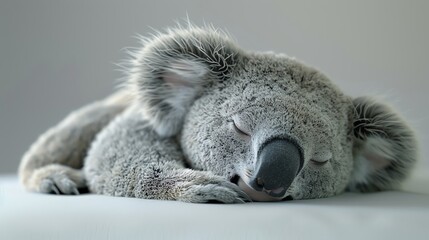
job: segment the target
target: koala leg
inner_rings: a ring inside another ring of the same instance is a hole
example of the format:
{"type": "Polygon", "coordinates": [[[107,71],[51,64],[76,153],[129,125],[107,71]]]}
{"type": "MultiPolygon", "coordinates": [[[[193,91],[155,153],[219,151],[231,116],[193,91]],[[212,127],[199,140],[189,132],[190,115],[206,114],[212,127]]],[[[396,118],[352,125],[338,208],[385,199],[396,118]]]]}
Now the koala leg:
{"type": "Polygon", "coordinates": [[[105,99],[86,106],[72,113],[56,126],[50,129],[38,138],[38,139],[23,156],[19,169],[19,174],[20,180],[27,190],[45,193],[70,194],[74,194],[78,193],[78,188],[85,188],[86,186],[84,175],[81,169],[83,165],[83,160],[91,143],[96,135],[116,116],[124,110],[128,105],[128,95],[124,92],[118,92],[105,99]]]}
{"type": "Polygon", "coordinates": [[[111,122],[97,137],[87,155],[84,168],[85,174],[90,191],[105,195],[151,199],[176,200],[199,203],[206,202],[241,203],[249,199],[245,193],[226,179],[208,172],[189,169],[185,167],[185,161],[180,146],[175,138],[161,138],[143,118],[139,110],[132,107],[111,122]]]}

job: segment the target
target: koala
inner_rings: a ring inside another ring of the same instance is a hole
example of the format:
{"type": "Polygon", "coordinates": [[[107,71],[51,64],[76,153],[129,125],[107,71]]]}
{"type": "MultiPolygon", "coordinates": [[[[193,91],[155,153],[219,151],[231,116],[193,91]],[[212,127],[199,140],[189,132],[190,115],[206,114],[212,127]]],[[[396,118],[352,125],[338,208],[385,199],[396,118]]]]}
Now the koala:
{"type": "Polygon", "coordinates": [[[327,198],[346,191],[369,192],[398,189],[401,183],[409,174],[417,159],[417,142],[414,132],[400,116],[387,105],[370,97],[353,98],[346,95],[321,72],[285,55],[268,52],[252,52],[241,49],[226,33],[212,27],[180,26],[156,34],[149,38],[141,38],[142,47],[132,52],[127,64],[125,81],[122,87],[106,99],[88,105],[72,113],[56,126],[40,136],[23,157],[19,169],[20,180],[27,190],[35,192],[62,194],[78,194],[85,191],[113,196],[182,201],[196,203],[216,202],[227,203],[242,203],[252,201],[273,201],[327,198]]]}

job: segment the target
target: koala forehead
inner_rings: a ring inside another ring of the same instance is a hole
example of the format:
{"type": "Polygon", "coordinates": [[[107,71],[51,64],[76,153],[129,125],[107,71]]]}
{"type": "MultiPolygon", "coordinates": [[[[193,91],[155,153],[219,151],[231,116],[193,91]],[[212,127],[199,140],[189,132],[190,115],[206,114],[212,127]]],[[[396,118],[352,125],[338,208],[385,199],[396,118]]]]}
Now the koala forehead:
{"type": "Polygon", "coordinates": [[[241,86],[244,95],[255,95],[259,96],[282,95],[287,95],[303,101],[317,101],[322,100],[326,101],[327,105],[341,103],[349,100],[336,86],[332,84],[328,78],[318,71],[282,54],[264,53],[256,53],[251,55],[242,68],[237,68],[236,81],[231,81],[241,86]]]}
{"type": "Polygon", "coordinates": [[[270,53],[251,53],[243,60],[243,64],[235,69],[230,78],[223,81],[216,82],[210,87],[206,88],[202,96],[203,107],[209,112],[216,114],[226,115],[239,112],[251,106],[259,106],[265,108],[269,107],[276,112],[283,112],[287,110],[291,115],[306,117],[312,117],[303,115],[317,113],[337,119],[342,119],[346,120],[352,112],[352,103],[351,98],[343,94],[328,78],[318,71],[284,55],[278,55],[270,53]]]}

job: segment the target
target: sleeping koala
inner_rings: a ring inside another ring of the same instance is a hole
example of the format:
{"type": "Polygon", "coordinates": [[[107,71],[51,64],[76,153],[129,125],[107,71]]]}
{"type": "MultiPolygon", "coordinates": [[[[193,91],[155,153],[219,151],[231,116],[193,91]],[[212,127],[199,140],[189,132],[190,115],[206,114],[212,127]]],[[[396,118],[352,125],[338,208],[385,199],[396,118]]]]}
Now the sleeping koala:
{"type": "Polygon", "coordinates": [[[20,180],[29,191],[62,194],[77,194],[86,187],[91,192],[115,196],[198,202],[242,203],[248,201],[272,201],[322,198],[336,195],[346,191],[368,192],[395,189],[408,175],[417,158],[417,143],[413,132],[405,122],[387,106],[367,97],[352,98],[342,93],[328,78],[318,71],[282,54],[249,52],[240,48],[225,34],[215,29],[191,26],[172,29],[151,38],[142,38],[143,47],[131,55],[126,83],[119,91],[104,100],[89,105],[72,113],[64,120],[41,136],[24,156],[19,169],[20,180]]]}

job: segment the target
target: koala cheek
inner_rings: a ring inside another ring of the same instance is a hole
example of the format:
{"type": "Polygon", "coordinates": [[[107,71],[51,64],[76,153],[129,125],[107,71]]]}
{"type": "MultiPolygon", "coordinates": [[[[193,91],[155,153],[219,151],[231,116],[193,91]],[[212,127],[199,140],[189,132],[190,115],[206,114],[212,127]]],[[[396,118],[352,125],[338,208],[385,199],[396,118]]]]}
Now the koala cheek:
{"type": "Polygon", "coordinates": [[[231,131],[230,126],[226,120],[222,118],[214,118],[209,116],[195,115],[185,125],[182,132],[181,140],[181,144],[186,157],[193,167],[201,170],[210,171],[217,175],[227,178],[232,178],[236,171],[235,169],[240,159],[246,159],[246,146],[243,145],[243,141],[238,138],[231,131]]]}
{"type": "Polygon", "coordinates": [[[309,199],[330,197],[338,194],[344,191],[349,180],[351,169],[347,161],[337,161],[334,159],[323,165],[319,165],[307,162],[304,168],[294,181],[289,190],[294,199],[309,199]]]}

